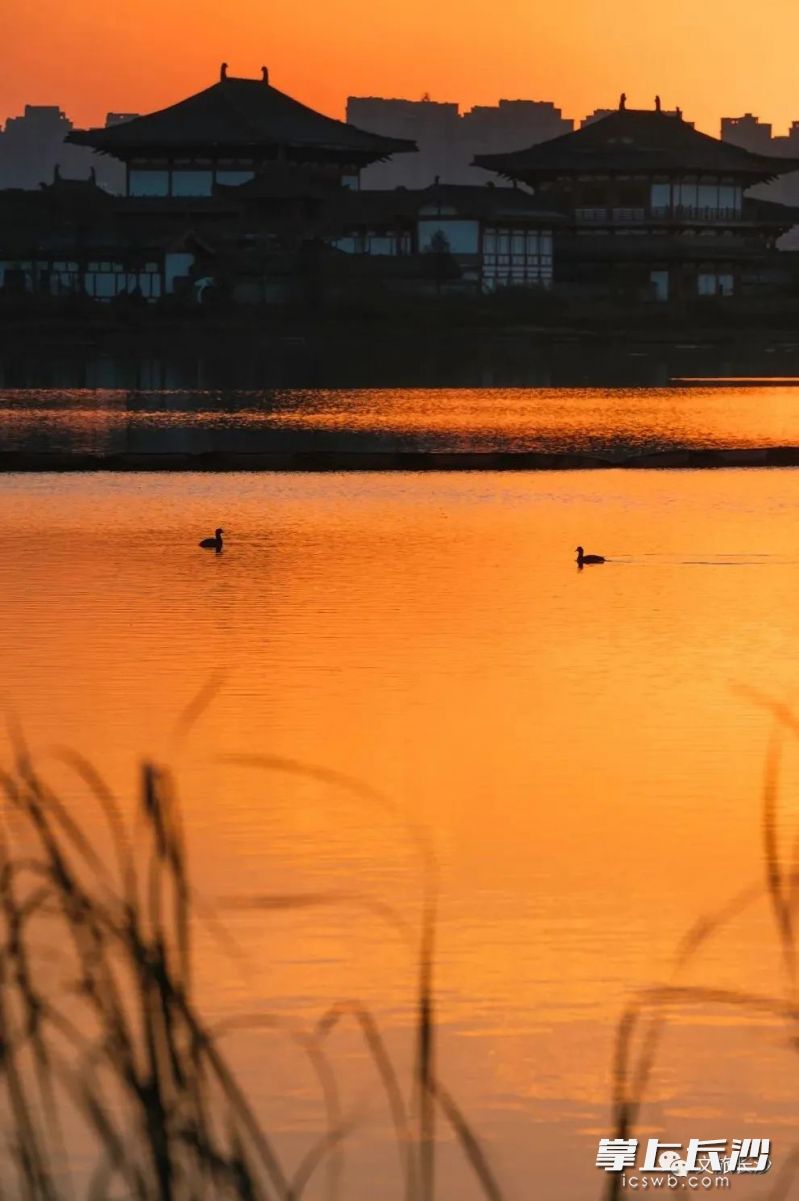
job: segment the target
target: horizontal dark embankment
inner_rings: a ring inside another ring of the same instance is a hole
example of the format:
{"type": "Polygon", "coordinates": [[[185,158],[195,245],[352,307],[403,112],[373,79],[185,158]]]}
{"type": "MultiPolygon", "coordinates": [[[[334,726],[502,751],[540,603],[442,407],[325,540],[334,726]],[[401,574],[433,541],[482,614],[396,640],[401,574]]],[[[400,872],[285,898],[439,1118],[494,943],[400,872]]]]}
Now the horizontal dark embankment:
{"type": "Polygon", "coordinates": [[[514,471],[631,468],[697,469],[735,467],[774,467],[799,466],[799,446],[784,447],[671,450],[618,458],[607,458],[586,454],[564,454],[540,452],[468,451],[319,451],[230,453],[212,452],[197,454],[163,453],[121,453],[104,455],[64,452],[0,451],[0,472],[62,472],[117,471],[123,472],[180,471],[246,472],[257,471],[514,471]]]}

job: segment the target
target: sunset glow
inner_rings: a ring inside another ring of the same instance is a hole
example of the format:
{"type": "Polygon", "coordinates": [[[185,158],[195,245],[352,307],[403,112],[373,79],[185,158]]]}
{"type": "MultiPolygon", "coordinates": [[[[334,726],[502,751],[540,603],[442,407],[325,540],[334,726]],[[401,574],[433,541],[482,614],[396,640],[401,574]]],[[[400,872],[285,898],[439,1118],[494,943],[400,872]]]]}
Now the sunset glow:
{"type": "Polygon", "coordinates": [[[739,1201],[786,1197],[795,1181],[799,1023],[799,281],[799,0],[497,1],[7,0],[0,110],[0,1201],[621,1201],[639,1190],[733,1189],[739,1201]]]}
{"type": "Polygon", "coordinates": [[[632,0],[615,0],[605,5],[575,0],[566,12],[557,5],[525,5],[516,0],[502,0],[489,8],[475,0],[444,0],[436,6],[417,0],[398,6],[342,0],[335,5],[300,6],[281,0],[267,9],[255,0],[236,0],[225,7],[206,0],[126,0],[113,6],[96,0],[76,0],[68,6],[48,0],[32,5],[13,0],[5,20],[6,64],[0,84],[0,119],[21,112],[25,104],[59,104],[78,125],[102,123],[107,111],[150,111],[203,88],[216,80],[220,60],[227,59],[233,75],[255,76],[266,62],[275,85],[333,116],[343,117],[347,95],[377,95],[457,101],[464,107],[495,102],[501,97],[552,100],[577,121],[595,108],[613,106],[624,89],[632,106],[649,107],[657,91],[669,108],[678,105],[701,128],[717,134],[720,116],[754,111],[782,133],[799,114],[794,48],[799,30],[799,11],[792,0],[773,0],[766,8],[740,2],[680,0],[644,10],[632,0]]]}
{"type": "MultiPolygon", "coordinates": [[[[102,771],[125,802],[140,749],[168,756],[175,715],[221,667],[228,674],[178,757],[183,807],[197,886],[219,906],[249,973],[204,931],[198,950],[199,985],[214,1017],[274,1010],[314,1020],[341,995],[360,996],[376,1013],[392,1013],[391,1041],[403,1057],[412,974],[406,945],[368,906],[266,914],[225,902],[267,893],[358,891],[412,918],[417,913],[420,867],[404,825],[383,808],[321,783],[218,762],[249,749],[344,772],[379,789],[428,831],[441,865],[442,905],[438,972],[442,1063],[468,1112],[492,1132],[505,1179],[541,1179],[543,1196],[590,1201],[597,1194],[592,1152],[604,1124],[616,1016],[630,989],[662,977],[685,930],[757,877],[758,798],[769,719],[730,685],[766,681],[774,695],[795,697],[796,583],[794,520],[799,481],[769,473],[589,473],[429,476],[421,493],[413,476],[105,478],[62,481],[59,505],[44,477],[4,485],[15,526],[2,535],[2,617],[17,636],[4,657],[6,680],[34,749],[45,751],[54,735],[85,753],[98,746],[102,771]],[[579,531],[589,545],[634,556],[595,575],[578,576],[570,551],[579,531]],[[207,560],[194,553],[194,531],[212,527],[221,510],[232,535],[224,556],[207,560]],[[568,1155],[572,1193],[559,1192],[568,1155]],[[496,1094],[505,1102],[492,1126],[496,1094]]],[[[691,1136],[690,1121],[730,1127],[751,1105],[776,1138],[793,1111],[792,1061],[769,1034],[679,1013],[652,1085],[653,1122],[668,1104],[675,1137],[691,1136]]],[[[266,1120],[285,1138],[314,1110],[296,1085],[297,1063],[262,1033],[233,1047],[234,1059],[266,1120]]],[[[764,905],[749,910],[693,963],[688,980],[744,987],[754,945],[760,990],[775,986],[777,967],[764,905]]],[[[356,1131],[352,1155],[391,1165],[388,1137],[369,1125],[356,1131]]],[[[374,1098],[374,1084],[360,1059],[349,1058],[347,1088],[374,1098]]],[[[788,750],[781,776],[786,799],[796,791],[797,756],[788,750]]],[[[49,759],[47,774],[70,796],[76,781],[49,759]]],[[[347,1195],[365,1201],[375,1197],[368,1172],[347,1195]]],[[[787,799],[779,817],[789,846],[795,823],[787,799]]],[[[446,1201],[462,1196],[444,1176],[446,1201]]]]}

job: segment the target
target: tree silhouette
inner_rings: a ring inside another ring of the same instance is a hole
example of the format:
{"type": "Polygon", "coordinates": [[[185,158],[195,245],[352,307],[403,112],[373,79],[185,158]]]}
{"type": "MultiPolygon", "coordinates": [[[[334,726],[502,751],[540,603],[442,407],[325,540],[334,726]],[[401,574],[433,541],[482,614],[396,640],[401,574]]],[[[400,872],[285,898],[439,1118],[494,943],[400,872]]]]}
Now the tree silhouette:
{"type": "Polygon", "coordinates": [[[451,246],[445,233],[440,229],[435,231],[427,245],[424,252],[430,258],[430,276],[435,280],[437,293],[441,291],[442,281],[461,277],[460,269],[452,253],[451,246]]]}

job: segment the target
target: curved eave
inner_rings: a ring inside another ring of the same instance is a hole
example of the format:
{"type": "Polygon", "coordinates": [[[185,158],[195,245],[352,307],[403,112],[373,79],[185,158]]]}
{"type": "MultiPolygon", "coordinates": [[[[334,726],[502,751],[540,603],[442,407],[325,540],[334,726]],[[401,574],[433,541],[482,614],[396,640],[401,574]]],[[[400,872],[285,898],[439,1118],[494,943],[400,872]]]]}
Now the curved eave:
{"type": "Polygon", "coordinates": [[[415,142],[403,139],[382,139],[373,145],[351,146],[341,144],[298,140],[262,142],[143,142],[138,143],[122,142],[108,136],[105,129],[71,130],[65,140],[74,144],[88,147],[99,153],[113,156],[125,161],[134,157],[153,156],[169,158],[194,154],[212,156],[233,156],[244,155],[273,157],[281,150],[307,155],[315,153],[344,161],[380,161],[398,153],[410,153],[419,150],[415,142]]]}
{"type": "Polygon", "coordinates": [[[787,159],[769,160],[766,156],[750,164],[720,164],[650,163],[634,159],[627,162],[605,163],[597,156],[583,162],[557,163],[537,162],[505,156],[475,156],[472,166],[491,171],[507,179],[523,179],[531,177],[554,179],[596,174],[619,175],[641,174],[646,175],[710,174],[750,178],[752,186],[758,182],[769,182],[783,175],[799,171],[799,159],[787,159]]]}

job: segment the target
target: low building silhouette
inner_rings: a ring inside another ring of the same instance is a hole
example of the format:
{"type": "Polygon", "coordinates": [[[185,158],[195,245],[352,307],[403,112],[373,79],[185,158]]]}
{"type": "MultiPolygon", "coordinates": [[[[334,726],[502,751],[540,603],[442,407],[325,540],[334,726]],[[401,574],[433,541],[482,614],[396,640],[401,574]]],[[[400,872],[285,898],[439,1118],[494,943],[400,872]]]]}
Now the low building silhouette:
{"type": "MultiPolygon", "coordinates": [[[[231,78],[224,65],[217,83],[171,106],[146,116],[109,115],[104,128],[67,131],[67,146],[124,169],[124,195],[110,195],[94,167],[77,181],[56,165],[49,180],[35,189],[0,189],[0,293],[109,302],[133,298],[153,305],[177,295],[184,303],[318,301],[382,290],[483,293],[511,287],[586,297],[615,295],[661,301],[699,297],[726,297],[783,286],[790,256],[777,252],[777,241],[799,221],[799,209],[756,194],[799,169],[799,156],[768,155],[699,133],[676,112],[627,109],[625,96],[612,114],[550,139],[505,152],[476,154],[476,168],[490,179],[486,185],[435,179],[423,187],[361,188],[366,173],[395,161],[433,163],[415,152],[416,109],[396,109],[395,133],[376,132],[324,116],[273,87],[265,68],[260,79],[231,78]]],[[[518,101],[467,113],[469,136],[491,146],[522,126],[540,133],[558,111],[518,101]]],[[[443,142],[454,121],[465,128],[456,106],[430,103],[429,117],[443,142]]]]}
{"type": "Polygon", "coordinates": [[[752,196],[751,189],[799,169],[799,158],[765,156],[698,132],[680,116],[660,110],[629,110],[623,95],[618,110],[570,134],[511,154],[479,156],[477,165],[534,189],[538,198],[570,212],[568,227],[556,240],[556,284],[575,293],[616,293],[662,300],[700,296],[729,296],[771,285],[780,264],[776,240],[799,221],[798,210],[752,196]]]}
{"type": "Polygon", "coordinates": [[[70,131],[68,141],[122,161],[127,171],[126,194],[130,196],[179,199],[211,196],[216,185],[244,183],[275,164],[307,166],[345,186],[358,188],[361,169],[371,163],[395,154],[416,151],[414,141],[370,133],[314,111],[271,85],[266,67],[258,80],[228,76],[226,64],[222,64],[218,81],[198,93],[154,113],[102,128],[70,131]]]}
{"type": "Polygon", "coordinates": [[[525,191],[482,185],[435,184],[425,189],[364,190],[346,198],[345,204],[330,213],[338,234],[330,244],[344,255],[414,259],[410,272],[418,278],[429,278],[436,257],[439,268],[448,263],[447,287],[474,293],[492,292],[504,286],[550,290],[553,280],[553,230],[565,220],[564,215],[525,191]]]}
{"type": "Polygon", "coordinates": [[[553,279],[553,230],[565,218],[525,191],[472,185],[434,185],[429,189],[352,190],[333,185],[305,168],[274,168],[241,185],[217,185],[211,197],[165,205],[134,197],[112,197],[93,182],[56,179],[35,193],[13,190],[0,191],[0,294],[5,296],[82,297],[105,303],[131,297],[154,303],[177,293],[190,303],[203,303],[213,296],[253,303],[331,299],[377,287],[392,291],[481,293],[511,286],[549,290],[553,279]]]}
{"type": "Polygon", "coordinates": [[[321,280],[318,264],[326,257],[347,262],[334,245],[339,234],[359,226],[345,217],[347,196],[358,192],[360,171],[374,161],[416,149],[413,141],[371,133],[320,114],[272,86],[265,67],[257,80],[229,77],[224,63],[216,84],[153,114],[107,122],[104,128],[67,131],[69,147],[98,154],[124,167],[124,196],[111,197],[99,187],[96,173],[76,184],[59,172],[33,196],[17,190],[0,192],[0,285],[5,293],[74,294],[106,302],[133,295],[152,303],[177,292],[192,300],[218,291],[234,299],[285,299],[321,280]]]}
{"type": "Polygon", "coordinates": [[[173,291],[175,282],[193,261],[193,231],[163,214],[132,211],[123,198],[112,195],[98,186],[95,176],[82,180],[65,179],[57,171],[52,182],[34,191],[11,189],[0,191],[0,294],[7,296],[35,295],[52,298],[83,297],[105,303],[125,294],[154,302],[173,291]]]}

